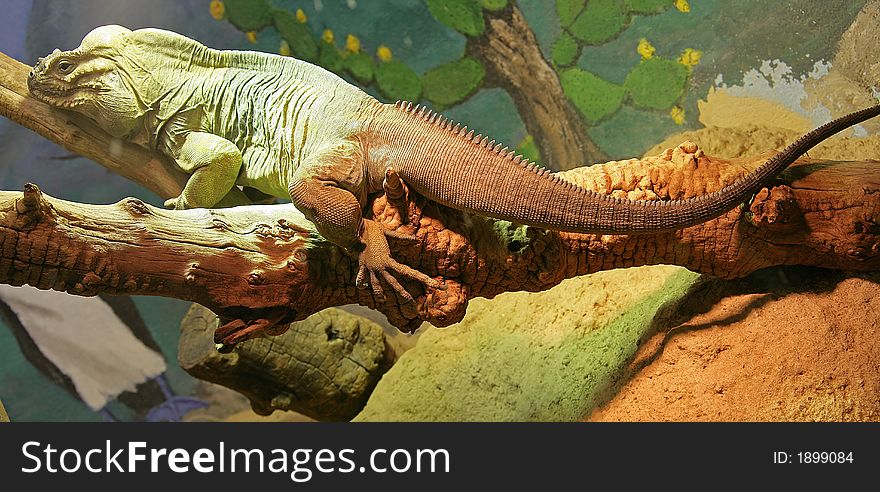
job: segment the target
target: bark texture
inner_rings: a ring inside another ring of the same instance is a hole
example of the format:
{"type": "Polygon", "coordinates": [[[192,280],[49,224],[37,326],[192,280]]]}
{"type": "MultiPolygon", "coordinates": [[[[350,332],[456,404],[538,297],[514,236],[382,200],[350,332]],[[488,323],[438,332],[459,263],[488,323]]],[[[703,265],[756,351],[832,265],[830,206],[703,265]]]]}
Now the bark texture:
{"type": "Polygon", "coordinates": [[[540,150],[543,165],[554,170],[566,170],[607,160],[606,156],[588,136],[585,122],[563,91],[558,75],[542,54],[533,31],[514,2],[509,2],[508,7],[496,12],[485,11],[486,29],[481,37],[469,39],[467,52],[482,63],[487,73],[487,83],[504,89],[511,96],[527,130],[540,150]]]}
{"type": "Polygon", "coordinates": [[[293,324],[287,332],[276,337],[264,337],[242,342],[229,354],[216,351],[213,336],[218,324],[217,315],[194,303],[181,324],[178,360],[182,368],[195,377],[233,389],[248,397],[255,412],[265,416],[276,410],[295,411],[319,420],[348,421],[360,412],[381,377],[391,365],[395,352],[386,342],[382,327],[372,322],[339,309],[328,309],[293,324]]]}
{"type": "MultiPolygon", "coordinates": [[[[356,262],[314,232],[312,225],[290,205],[253,206],[222,210],[165,211],[130,198],[113,205],[85,205],[45,197],[31,184],[21,193],[0,191],[0,281],[16,285],[28,284],[87,296],[105,292],[175,297],[201,303],[226,319],[215,335],[217,342],[236,343],[263,332],[281,333],[287,324],[332,306],[357,303],[383,311],[391,323],[408,332],[425,321],[443,327],[461,320],[471,297],[492,297],[508,290],[541,291],[567,278],[608,269],[654,264],[672,264],[724,278],[740,277],[766,266],[797,264],[849,270],[874,271],[880,269],[880,173],[875,162],[801,161],[788,171],[777,185],[759,192],[746,214],[737,208],[716,219],[675,232],[637,236],[556,233],[473,216],[431,203],[416,195],[407,195],[402,202],[389,203],[384,196],[374,197],[369,214],[392,229],[416,236],[420,241],[392,240],[392,252],[398,260],[445,280],[445,288],[425,292],[417,282],[405,284],[416,299],[414,306],[396,297],[374,298],[372,291],[355,289],[356,262]]],[[[763,162],[763,158],[730,161],[706,156],[690,142],[651,158],[607,163],[564,173],[564,178],[603,193],[638,199],[680,199],[714,191],[763,162]]]]}

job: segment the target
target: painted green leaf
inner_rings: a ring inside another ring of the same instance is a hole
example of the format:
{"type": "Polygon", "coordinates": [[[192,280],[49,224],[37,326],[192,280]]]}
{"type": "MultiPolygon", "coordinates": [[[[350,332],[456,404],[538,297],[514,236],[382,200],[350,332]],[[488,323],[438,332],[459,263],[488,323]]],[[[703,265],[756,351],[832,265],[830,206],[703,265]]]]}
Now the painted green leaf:
{"type": "Polygon", "coordinates": [[[626,0],[626,5],[629,11],[633,13],[644,14],[650,14],[662,12],[674,4],[674,0],[626,0]]]}
{"type": "Polygon", "coordinates": [[[464,58],[437,67],[424,74],[422,81],[424,98],[439,106],[445,107],[462,102],[475,91],[481,84],[485,75],[485,71],[481,64],[472,58],[464,58]]]}
{"type": "Polygon", "coordinates": [[[578,14],[583,10],[586,0],[556,0],[556,5],[557,13],[560,23],[563,27],[567,27],[571,25],[573,21],[577,18],[578,14]]]}
{"type": "Polygon", "coordinates": [[[244,32],[255,31],[259,31],[268,26],[272,23],[272,17],[271,8],[267,0],[225,0],[224,5],[227,18],[232,25],[244,32]]]}
{"type": "Polygon", "coordinates": [[[421,81],[418,75],[405,64],[397,60],[392,60],[388,62],[379,63],[375,71],[375,77],[377,85],[382,94],[391,100],[418,101],[421,95],[422,89],[421,81]]]}
{"type": "Polygon", "coordinates": [[[628,25],[629,17],[623,0],[589,0],[586,7],[572,24],[569,31],[577,38],[587,44],[595,45],[602,44],[616,37],[628,25]]]}
{"type": "Polygon", "coordinates": [[[304,60],[313,61],[318,57],[318,46],[307,24],[298,22],[295,15],[287,10],[277,9],[272,12],[274,24],[281,37],[287,41],[296,57],[304,60]]]}
{"type": "Polygon", "coordinates": [[[374,68],[374,61],[371,56],[363,52],[349,54],[344,60],[344,65],[347,71],[360,82],[365,84],[370,82],[373,78],[374,68]]]}
{"type": "Polygon", "coordinates": [[[532,162],[539,163],[541,158],[539,150],[532,135],[527,135],[518,145],[516,149],[516,153],[526,158],[532,162]]]}
{"type": "Polygon", "coordinates": [[[668,109],[678,100],[684,90],[688,75],[687,68],[673,60],[658,58],[652,58],[642,62],[627,75],[624,85],[634,103],[639,106],[654,109],[668,109]]]}
{"type": "Polygon", "coordinates": [[[622,103],[625,91],[622,86],[604,80],[591,73],[575,67],[561,71],[560,78],[563,89],[568,97],[590,123],[595,123],[618,110],[622,103]]]}
{"type": "Polygon", "coordinates": [[[568,66],[575,62],[579,53],[579,47],[576,40],[572,36],[564,32],[554,43],[552,47],[551,56],[554,63],[558,66],[568,66]]]}
{"type": "Polygon", "coordinates": [[[478,36],[483,32],[484,26],[481,4],[474,0],[426,0],[427,5],[430,12],[439,22],[464,34],[470,36],[478,36]]]}
{"type": "Polygon", "coordinates": [[[318,60],[318,64],[326,69],[338,74],[344,69],[344,61],[341,55],[335,46],[331,43],[321,42],[320,52],[318,60]]]}
{"type": "Polygon", "coordinates": [[[487,10],[493,11],[497,11],[502,9],[507,6],[507,0],[480,0],[483,8],[487,10]]]}

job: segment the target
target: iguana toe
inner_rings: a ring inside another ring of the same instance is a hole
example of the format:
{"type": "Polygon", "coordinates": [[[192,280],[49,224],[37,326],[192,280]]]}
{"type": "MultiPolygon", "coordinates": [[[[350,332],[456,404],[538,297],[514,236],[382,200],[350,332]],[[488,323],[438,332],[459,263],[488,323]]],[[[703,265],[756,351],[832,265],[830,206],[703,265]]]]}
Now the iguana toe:
{"type": "Polygon", "coordinates": [[[380,280],[384,280],[394,291],[401,298],[407,302],[415,302],[412,296],[398,280],[398,276],[415,280],[429,287],[442,289],[442,282],[408,266],[395,261],[391,256],[386,236],[403,239],[416,239],[412,236],[387,230],[377,222],[365,219],[361,239],[365,247],[358,255],[359,267],[355,284],[360,288],[372,288],[374,295],[379,299],[385,299],[385,293],[380,280]]]}
{"type": "Polygon", "coordinates": [[[176,210],[183,210],[191,208],[184,200],[182,196],[178,196],[164,201],[164,205],[166,208],[176,210]]]}

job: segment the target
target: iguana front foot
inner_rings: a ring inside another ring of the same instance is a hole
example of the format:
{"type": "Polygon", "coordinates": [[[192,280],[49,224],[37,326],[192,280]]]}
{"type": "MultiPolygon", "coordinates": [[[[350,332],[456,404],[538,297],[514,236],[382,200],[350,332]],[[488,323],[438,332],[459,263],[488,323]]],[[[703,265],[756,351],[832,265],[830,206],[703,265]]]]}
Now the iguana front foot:
{"type": "Polygon", "coordinates": [[[164,205],[166,208],[176,210],[184,210],[192,208],[185,200],[182,195],[169,199],[164,201],[164,205]]]}
{"type": "Polygon", "coordinates": [[[394,274],[418,281],[430,288],[443,289],[443,283],[425,274],[392,259],[386,236],[400,239],[415,240],[415,237],[386,229],[379,223],[373,220],[364,219],[360,239],[365,248],[358,254],[359,268],[355,284],[360,288],[371,287],[377,299],[385,299],[385,293],[380,282],[380,276],[390,285],[399,296],[408,302],[414,302],[412,295],[406,290],[394,274]]]}

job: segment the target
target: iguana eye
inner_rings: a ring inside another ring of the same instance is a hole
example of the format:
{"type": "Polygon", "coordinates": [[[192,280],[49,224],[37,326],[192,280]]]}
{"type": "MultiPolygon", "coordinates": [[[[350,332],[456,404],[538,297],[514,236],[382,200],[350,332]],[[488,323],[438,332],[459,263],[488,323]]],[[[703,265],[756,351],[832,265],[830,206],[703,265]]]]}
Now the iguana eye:
{"type": "Polygon", "coordinates": [[[58,71],[63,74],[69,74],[73,69],[75,65],[69,61],[65,60],[61,60],[57,65],[58,71]]]}

